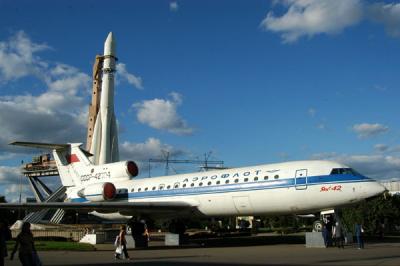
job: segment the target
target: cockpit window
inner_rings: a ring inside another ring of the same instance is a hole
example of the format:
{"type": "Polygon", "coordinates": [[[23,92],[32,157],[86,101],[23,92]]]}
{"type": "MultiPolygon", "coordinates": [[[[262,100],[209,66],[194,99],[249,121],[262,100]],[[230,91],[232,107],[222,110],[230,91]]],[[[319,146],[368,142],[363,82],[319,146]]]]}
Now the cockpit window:
{"type": "Polygon", "coordinates": [[[354,170],[350,168],[334,168],[333,170],[332,168],[331,175],[343,175],[347,174],[356,175],[360,175],[359,173],[354,170]]]}

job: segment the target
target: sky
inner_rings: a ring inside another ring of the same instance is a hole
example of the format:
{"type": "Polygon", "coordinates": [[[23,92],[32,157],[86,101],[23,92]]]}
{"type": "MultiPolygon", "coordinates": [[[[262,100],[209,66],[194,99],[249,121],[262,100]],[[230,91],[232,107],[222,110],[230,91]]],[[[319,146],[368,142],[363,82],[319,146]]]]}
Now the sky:
{"type": "MultiPolygon", "coordinates": [[[[23,149],[8,145],[11,141],[63,142],[85,142],[88,107],[91,97],[91,73],[95,55],[102,53],[105,38],[111,30],[116,38],[118,63],[116,76],[115,111],[118,122],[121,159],[133,159],[139,163],[142,178],[148,176],[148,158],[161,158],[168,150],[171,159],[201,159],[208,153],[210,160],[223,160],[228,167],[234,167],[295,160],[326,159],[342,162],[371,177],[378,179],[400,178],[400,125],[398,108],[400,96],[400,1],[335,0],[213,1],[139,1],[26,1],[0,0],[0,193],[10,202],[18,199],[21,161],[29,162],[32,156],[44,151],[23,149]]],[[[172,172],[195,171],[197,166],[172,165],[172,172]]],[[[22,179],[23,198],[32,195],[26,180],[22,179]]],[[[164,165],[155,165],[151,175],[164,174],[164,165]]],[[[54,187],[60,184],[57,178],[45,179],[54,187]]]]}

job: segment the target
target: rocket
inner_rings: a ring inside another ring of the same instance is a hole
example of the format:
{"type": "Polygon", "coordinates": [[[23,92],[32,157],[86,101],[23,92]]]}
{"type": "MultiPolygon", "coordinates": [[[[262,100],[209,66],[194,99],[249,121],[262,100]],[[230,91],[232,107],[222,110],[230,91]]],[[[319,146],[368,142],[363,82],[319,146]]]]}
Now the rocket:
{"type": "Polygon", "coordinates": [[[114,76],[116,69],[116,52],[115,54],[116,43],[113,37],[113,33],[111,31],[108,35],[104,45],[103,63],[102,74],[102,82],[100,98],[100,105],[94,127],[90,153],[94,155],[92,160],[94,164],[104,164],[119,161],[118,136],[116,120],[114,110],[114,76]]]}

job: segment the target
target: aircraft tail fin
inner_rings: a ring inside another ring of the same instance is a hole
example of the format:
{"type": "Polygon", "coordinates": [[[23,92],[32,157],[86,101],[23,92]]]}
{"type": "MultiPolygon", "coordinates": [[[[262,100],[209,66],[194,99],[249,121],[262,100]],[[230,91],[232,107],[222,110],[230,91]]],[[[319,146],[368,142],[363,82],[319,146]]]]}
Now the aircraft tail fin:
{"type": "Polygon", "coordinates": [[[53,149],[53,156],[56,162],[60,178],[63,185],[68,187],[73,186],[77,186],[81,185],[81,181],[79,173],[79,170],[92,165],[91,161],[88,159],[91,155],[90,153],[82,149],[81,148],[82,143],[60,144],[41,143],[29,142],[14,142],[9,145],[13,145],[29,147],[44,149],[53,149]]]}

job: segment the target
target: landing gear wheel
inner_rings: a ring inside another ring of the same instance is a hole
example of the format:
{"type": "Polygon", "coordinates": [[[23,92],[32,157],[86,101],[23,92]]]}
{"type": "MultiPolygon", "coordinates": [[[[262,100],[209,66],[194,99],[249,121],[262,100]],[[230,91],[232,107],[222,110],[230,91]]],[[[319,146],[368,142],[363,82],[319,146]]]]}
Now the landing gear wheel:
{"type": "Polygon", "coordinates": [[[316,232],[321,232],[323,227],[323,225],[321,221],[319,220],[315,221],[314,220],[313,227],[313,231],[316,232]]]}

